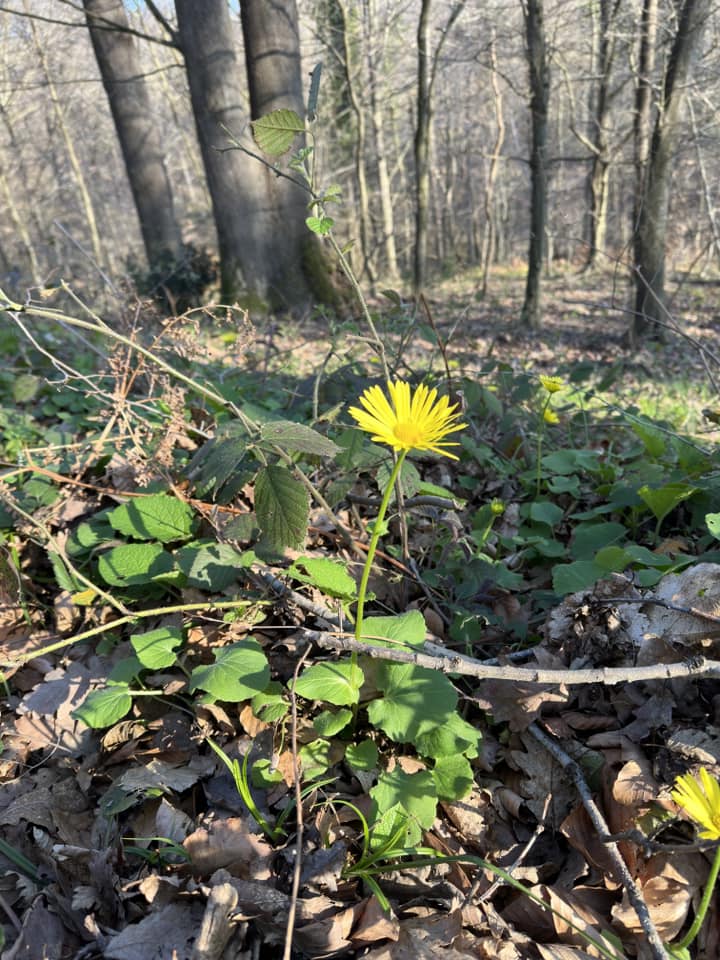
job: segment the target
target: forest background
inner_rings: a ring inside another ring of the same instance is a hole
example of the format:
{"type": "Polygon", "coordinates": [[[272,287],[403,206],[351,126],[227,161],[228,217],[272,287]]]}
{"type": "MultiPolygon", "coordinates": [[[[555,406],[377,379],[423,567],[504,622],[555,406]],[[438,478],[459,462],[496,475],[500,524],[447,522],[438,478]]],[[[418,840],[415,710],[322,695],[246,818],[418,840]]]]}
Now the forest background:
{"type": "Polygon", "coordinates": [[[218,262],[226,301],[243,293],[270,307],[306,308],[313,301],[333,299],[303,226],[308,198],[242,151],[228,152],[229,138],[255,153],[249,121],[273,109],[290,108],[304,117],[313,69],[323,64],[313,129],[314,163],[324,182],[342,188],[342,236],[356,241],[349,258],[361,281],[419,291],[434,278],[479,266],[479,292],[486,293],[490,266],[528,264],[522,316],[528,326],[541,325],[540,277],[554,262],[609,269],[636,288],[628,298],[634,336],[657,335],[666,319],[666,274],[713,274],[720,244],[716,207],[718,16],[709,0],[595,0],[588,2],[431,3],[334,0],[228,5],[218,0],[160,5],[106,0],[29,0],[0,6],[3,54],[0,109],[0,189],[7,214],[0,228],[0,274],[11,295],[64,278],[96,283],[98,268],[112,276],[132,273],[144,292],[157,285],[200,293],[218,262]]]}

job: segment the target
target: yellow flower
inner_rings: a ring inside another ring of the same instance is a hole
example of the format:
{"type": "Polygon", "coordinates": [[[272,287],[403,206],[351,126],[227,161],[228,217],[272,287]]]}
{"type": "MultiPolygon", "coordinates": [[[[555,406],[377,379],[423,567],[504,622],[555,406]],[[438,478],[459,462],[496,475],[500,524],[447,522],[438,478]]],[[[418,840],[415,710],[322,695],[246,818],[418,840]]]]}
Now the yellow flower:
{"type": "Polygon", "coordinates": [[[558,392],[565,388],[565,383],[560,377],[552,376],[540,375],[539,378],[541,386],[550,394],[558,392]]]}
{"type": "Polygon", "coordinates": [[[699,826],[705,828],[698,833],[701,838],[713,840],[720,839],[720,783],[708,773],[708,769],[701,767],[699,773],[699,779],[688,773],[676,778],[675,789],[671,791],[672,798],[688,815],[699,826]]]}
{"type": "Polygon", "coordinates": [[[543,411],[543,418],[546,423],[551,424],[555,424],[559,423],[559,418],[558,414],[554,411],[547,407],[543,411]]]}
{"type": "Polygon", "coordinates": [[[467,426],[458,422],[457,404],[451,406],[447,397],[438,397],[437,390],[419,384],[413,395],[409,383],[398,380],[387,384],[390,400],[379,386],[371,386],[358,399],[363,408],[351,407],[349,412],[358,423],[359,428],[371,434],[373,441],[386,444],[398,451],[427,450],[455,459],[459,459],[445,448],[459,444],[443,439],[450,434],[467,426]]]}

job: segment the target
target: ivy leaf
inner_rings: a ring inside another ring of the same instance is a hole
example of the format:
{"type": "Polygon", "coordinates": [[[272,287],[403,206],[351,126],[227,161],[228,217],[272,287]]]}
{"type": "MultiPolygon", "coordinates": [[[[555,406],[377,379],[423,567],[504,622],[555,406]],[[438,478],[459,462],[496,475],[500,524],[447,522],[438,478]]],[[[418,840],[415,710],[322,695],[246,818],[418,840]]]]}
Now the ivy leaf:
{"type": "Polygon", "coordinates": [[[164,494],[156,494],[148,497],[136,498],[120,506],[109,512],[108,519],[113,528],[123,535],[142,540],[157,540],[163,543],[185,540],[191,535],[193,516],[193,512],[189,505],[171,496],[164,494]]]}
{"type": "Polygon", "coordinates": [[[248,637],[242,641],[215,651],[215,664],[196,667],[192,672],[189,685],[190,692],[200,689],[210,694],[213,699],[234,703],[250,699],[266,689],[270,675],[269,666],[260,644],[252,638],[248,637]]]}
{"type": "Polygon", "coordinates": [[[133,704],[128,683],[109,684],[105,689],[92,691],[80,706],[72,712],[72,716],[94,729],[108,727],[122,719],[128,712],[133,704]]]}
{"type": "Polygon", "coordinates": [[[178,659],[174,649],[183,643],[183,634],[178,627],[165,626],[140,634],[131,635],[130,641],[140,663],[148,669],[162,669],[173,665],[178,659]]]}
{"type": "Polygon", "coordinates": [[[254,138],[259,148],[269,155],[275,157],[281,156],[289,150],[298,134],[305,132],[305,123],[296,112],[288,109],[279,109],[272,112],[256,120],[251,122],[254,138]]]}
{"type": "Polygon", "coordinates": [[[259,471],[255,486],[255,504],[257,520],[261,529],[272,548],[280,552],[286,547],[298,547],[304,539],[307,531],[309,511],[308,495],[303,485],[293,477],[289,470],[280,465],[271,465],[259,471]]]}
{"type": "Polygon", "coordinates": [[[260,442],[271,443],[279,446],[286,452],[300,452],[318,456],[332,457],[342,449],[336,444],[315,430],[301,423],[284,420],[266,422],[262,427],[260,442]]]}
{"type": "Polygon", "coordinates": [[[347,706],[358,703],[360,689],[364,681],[364,674],[360,668],[348,661],[320,663],[310,666],[299,676],[295,684],[295,693],[306,699],[323,701],[338,706],[347,706]]]}
{"type": "Polygon", "coordinates": [[[581,560],[566,564],[556,564],[553,570],[552,582],[555,593],[559,595],[574,593],[587,589],[607,574],[607,570],[593,561],[587,560],[581,560]]]}

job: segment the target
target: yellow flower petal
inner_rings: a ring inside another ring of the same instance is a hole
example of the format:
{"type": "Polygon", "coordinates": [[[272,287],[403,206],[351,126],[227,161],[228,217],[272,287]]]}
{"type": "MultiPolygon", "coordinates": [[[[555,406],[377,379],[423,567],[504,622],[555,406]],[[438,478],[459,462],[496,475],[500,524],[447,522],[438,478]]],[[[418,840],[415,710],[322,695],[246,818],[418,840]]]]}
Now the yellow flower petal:
{"type": "Polygon", "coordinates": [[[359,398],[360,407],[351,407],[349,411],[361,429],[371,434],[373,441],[386,444],[399,452],[408,450],[431,451],[455,459],[459,459],[445,448],[458,445],[455,441],[447,440],[448,435],[465,428],[466,424],[458,423],[457,404],[451,406],[447,397],[438,397],[437,389],[421,384],[412,392],[409,382],[398,380],[387,384],[389,399],[378,385],[370,387],[359,398]]]}
{"type": "Polygon", "coordinates": [[[688,773],[676,778],[675,787],[671,792],[672,798],[698,826],[703,828],[698,835],[704,839],[720,839],[720,783],[712,777],[706,768],[700,768],[699,779],[688,773]]]}
{"type": "Polygon", "coordinates": [[[540,375],[539,380],[542,387],[549,393],[555,393],[565,388],[565,383],[560,377],[554,376],[540,375]]]}
{"type": "Polygon", "coordinates": [[[551,424],[555,424],[559,423],[559,415],[549,408],[546,407],[543,412],[543,418],[546,423],[551,424]]]}

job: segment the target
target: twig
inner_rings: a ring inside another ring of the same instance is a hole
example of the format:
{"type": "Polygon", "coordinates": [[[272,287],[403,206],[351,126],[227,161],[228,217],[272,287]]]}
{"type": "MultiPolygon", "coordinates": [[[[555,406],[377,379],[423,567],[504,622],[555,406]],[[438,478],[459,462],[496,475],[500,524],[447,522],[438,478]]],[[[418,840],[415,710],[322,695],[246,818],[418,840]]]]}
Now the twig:
{"type": "MultiPolygon", "coordinates": [[[[609,836],[609,829],[605,820],[594,800],[579,765],[560,747],[556,740],[543,731],[537,723],[533,721],[528,728],[528,732],[552,755],[574,782],[584,807],[599,835],[605,837],[609,836]]],[[[667,960],[668,955],[640,892],[615,842],[609,840],[605,845],[617,875],[616,879],[621,881],[646,936],[652,955],[658,960],[667,960]]]]}
{"type": "Polygon", "coordinates": [[[504,680],[515,683],[577,686],[598,683],[609,686],[624,682],[636,682],[660,679],[671,679],[695,677],[720,677],[720,662],[697,657],[678,663],[652,665],[643,667],[568,669],[545,669],[532,667],[493,666],[466,656],[454,653],[443,656],[432,656],[419,652],[383,647],[356,641],[351,636],[303,629],[303,633],[319,645],[333,649],[362,653],[372,658],[412,664],[441,672],[485,679],[504,680]]]}
{"type": "Polygon", "coordinates": [[[297,704],[295,690],[295,685],[301,668],[310,651],[309,646],[299,659],[294,670],[292,682],[290,689],[291,713],[291,750],[296,808],[296,824],[295,857],[292,886],[288,911],[284,949],[283,960],[290,960],[292,951],[292,945],[302,868],[302,861],[304,826],[302,803],[302,792],[300,780],[300,770],[298,762],[297,741],[297,704]]]}

